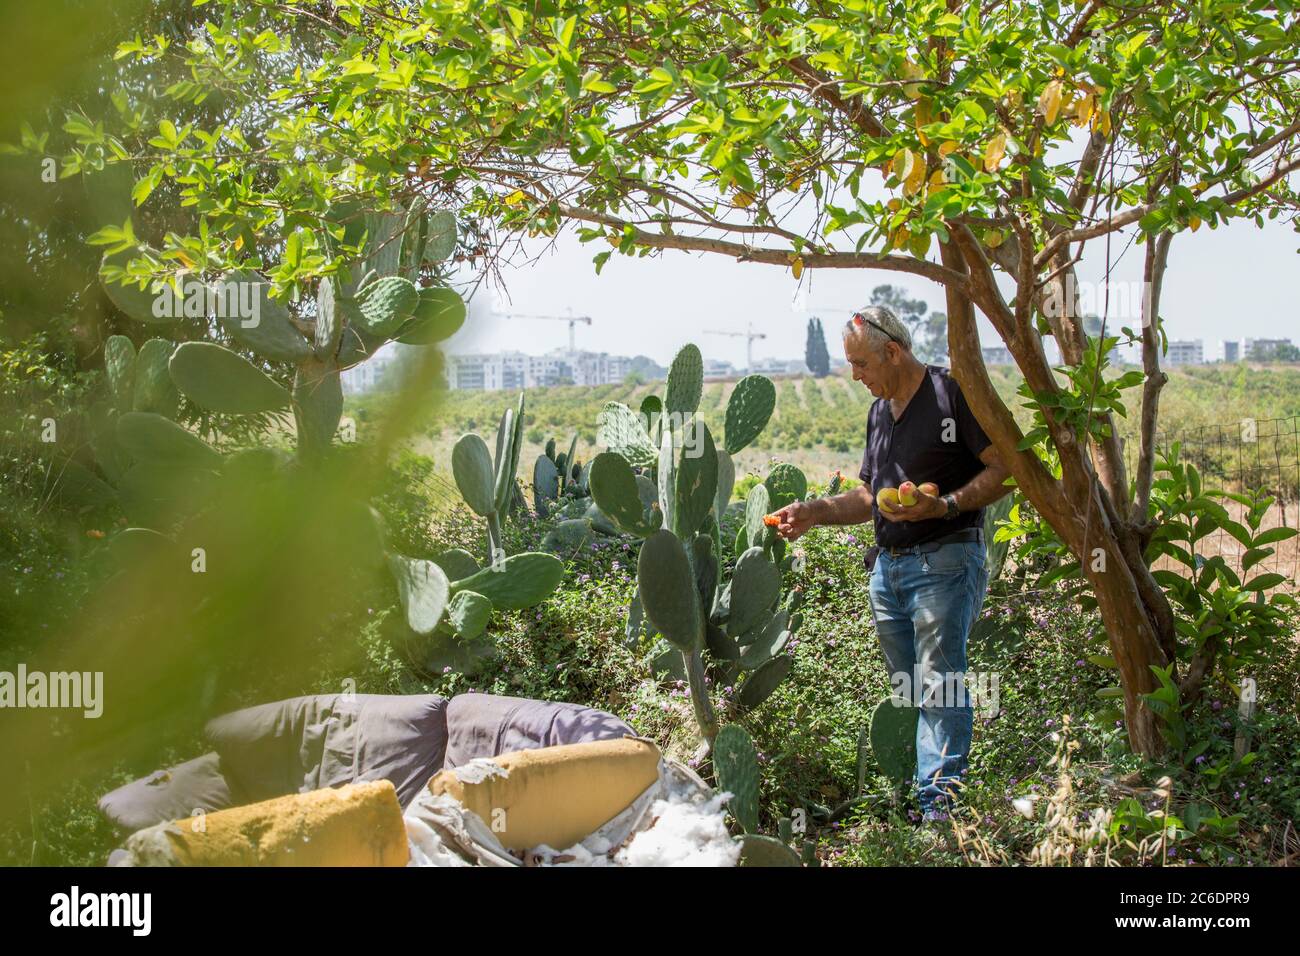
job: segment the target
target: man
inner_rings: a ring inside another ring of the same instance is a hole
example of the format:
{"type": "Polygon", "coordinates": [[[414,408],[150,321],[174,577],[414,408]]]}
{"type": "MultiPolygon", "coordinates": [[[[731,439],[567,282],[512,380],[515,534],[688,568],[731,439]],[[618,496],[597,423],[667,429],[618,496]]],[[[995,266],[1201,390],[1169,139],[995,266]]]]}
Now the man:
{"type": "Polygon", "coordinates": [[[895,692],[919,705],[916,786],[924,820],[945,820],[957,783],[966,769],[974,715],[964,689],[968,632],[982,605],[987,585],[982,508],[1009,492],[1003,481],[1009,476],[947,369],[923,364],[912,354],[909,330],[888,308],[868,307],[855,314],[844,328],[844,352],[856,379],[876,397],[869,414],[860,488],[836,496],[791,504],[779,511],[778,533],[792,542],[816,525],[855,525],[874,517],[876,545],[867,555],[872,614],[895,692]],[[935,495],[917,490],[915,503],[890,509],[891,499],[879,502],[874,492],[908,482],[937,485],[935,495]]]}

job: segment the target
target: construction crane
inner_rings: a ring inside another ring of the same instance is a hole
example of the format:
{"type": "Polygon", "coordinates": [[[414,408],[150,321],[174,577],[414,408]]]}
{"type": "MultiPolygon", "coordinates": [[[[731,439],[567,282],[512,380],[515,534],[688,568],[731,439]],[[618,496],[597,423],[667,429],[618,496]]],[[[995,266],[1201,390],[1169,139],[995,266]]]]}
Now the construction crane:
{"type": "Polygon", "coordinates": [[[705,330],[706,334],[714,334],[732,337],[746,337],[746,374],[752,372],[753,365],[752,354],[752,344],[755,339],[763,339],[767,337],[765,333],[753,332],[752,323],[749,323],[745,332],[714,330],[705,330]]]}
{"type": "Polygon", "coordinates": [[[570,309],[570,314],[563,316],[511,313],[496,313],[507,319],[544,320],[562,321],[568,323],[569,343],[569,353],[576,352],[575,339],[575,324],[582,323],[591,326],[593,321],[591,317],[584,315],[578,316],[572,315],[570,309]]]}

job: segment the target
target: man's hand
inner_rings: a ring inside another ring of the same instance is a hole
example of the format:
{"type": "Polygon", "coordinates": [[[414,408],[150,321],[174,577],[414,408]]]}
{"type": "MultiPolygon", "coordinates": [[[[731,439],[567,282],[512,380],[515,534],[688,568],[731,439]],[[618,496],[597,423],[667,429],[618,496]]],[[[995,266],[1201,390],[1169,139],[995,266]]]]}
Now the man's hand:
{"type": "Polygon", "coordinates": [[[888,522],[910,522],[928,520],[945,517],[947,511],[947,507],[940,497],[926,494],[918,489],[916,493],[916,503],[910,506],[899,504],[897,510],[891,511],[877,503],[880,513],[888,522]]]}
{"type": "Polygon", "coordinates": [[[813,528],[816,523],[810,503],[806,502],[794,502],[775,512],[779,520],[776,530],[780,536],[789,541],[794,541],[813,528]]]}

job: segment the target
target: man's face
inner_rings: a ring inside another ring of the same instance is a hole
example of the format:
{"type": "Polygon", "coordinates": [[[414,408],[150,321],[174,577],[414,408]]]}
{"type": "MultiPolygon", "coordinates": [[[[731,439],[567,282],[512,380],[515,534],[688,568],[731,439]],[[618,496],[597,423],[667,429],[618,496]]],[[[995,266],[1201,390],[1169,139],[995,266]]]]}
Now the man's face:
{"type": "Polygon", "coordinates": [[[866,386],[873,396],[879,398],[892,398],[897,391],[899,379],[899,360],[901,351],[897,343],[887,342],[882,351],[871,350],[862,336],[855,336],[844,340],[845,356],[852,370],[853,379],[866,386]]]}

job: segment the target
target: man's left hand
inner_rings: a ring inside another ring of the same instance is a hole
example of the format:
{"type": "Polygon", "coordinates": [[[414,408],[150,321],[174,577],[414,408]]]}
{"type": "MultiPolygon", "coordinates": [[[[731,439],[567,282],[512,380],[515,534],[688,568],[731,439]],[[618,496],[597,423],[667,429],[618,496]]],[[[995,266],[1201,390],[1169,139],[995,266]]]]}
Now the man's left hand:
{"type": "Polygon", "coordinates": [[[926,494],[918,490],[916,494],[916,503],[910,506],[898,504],[898,510],[892,512],[880,507],[879,511],[887,521],[896,522],[909,522],[929,520],[945,517],[947,511],[947,507],[940,497],[926,494]]]}

